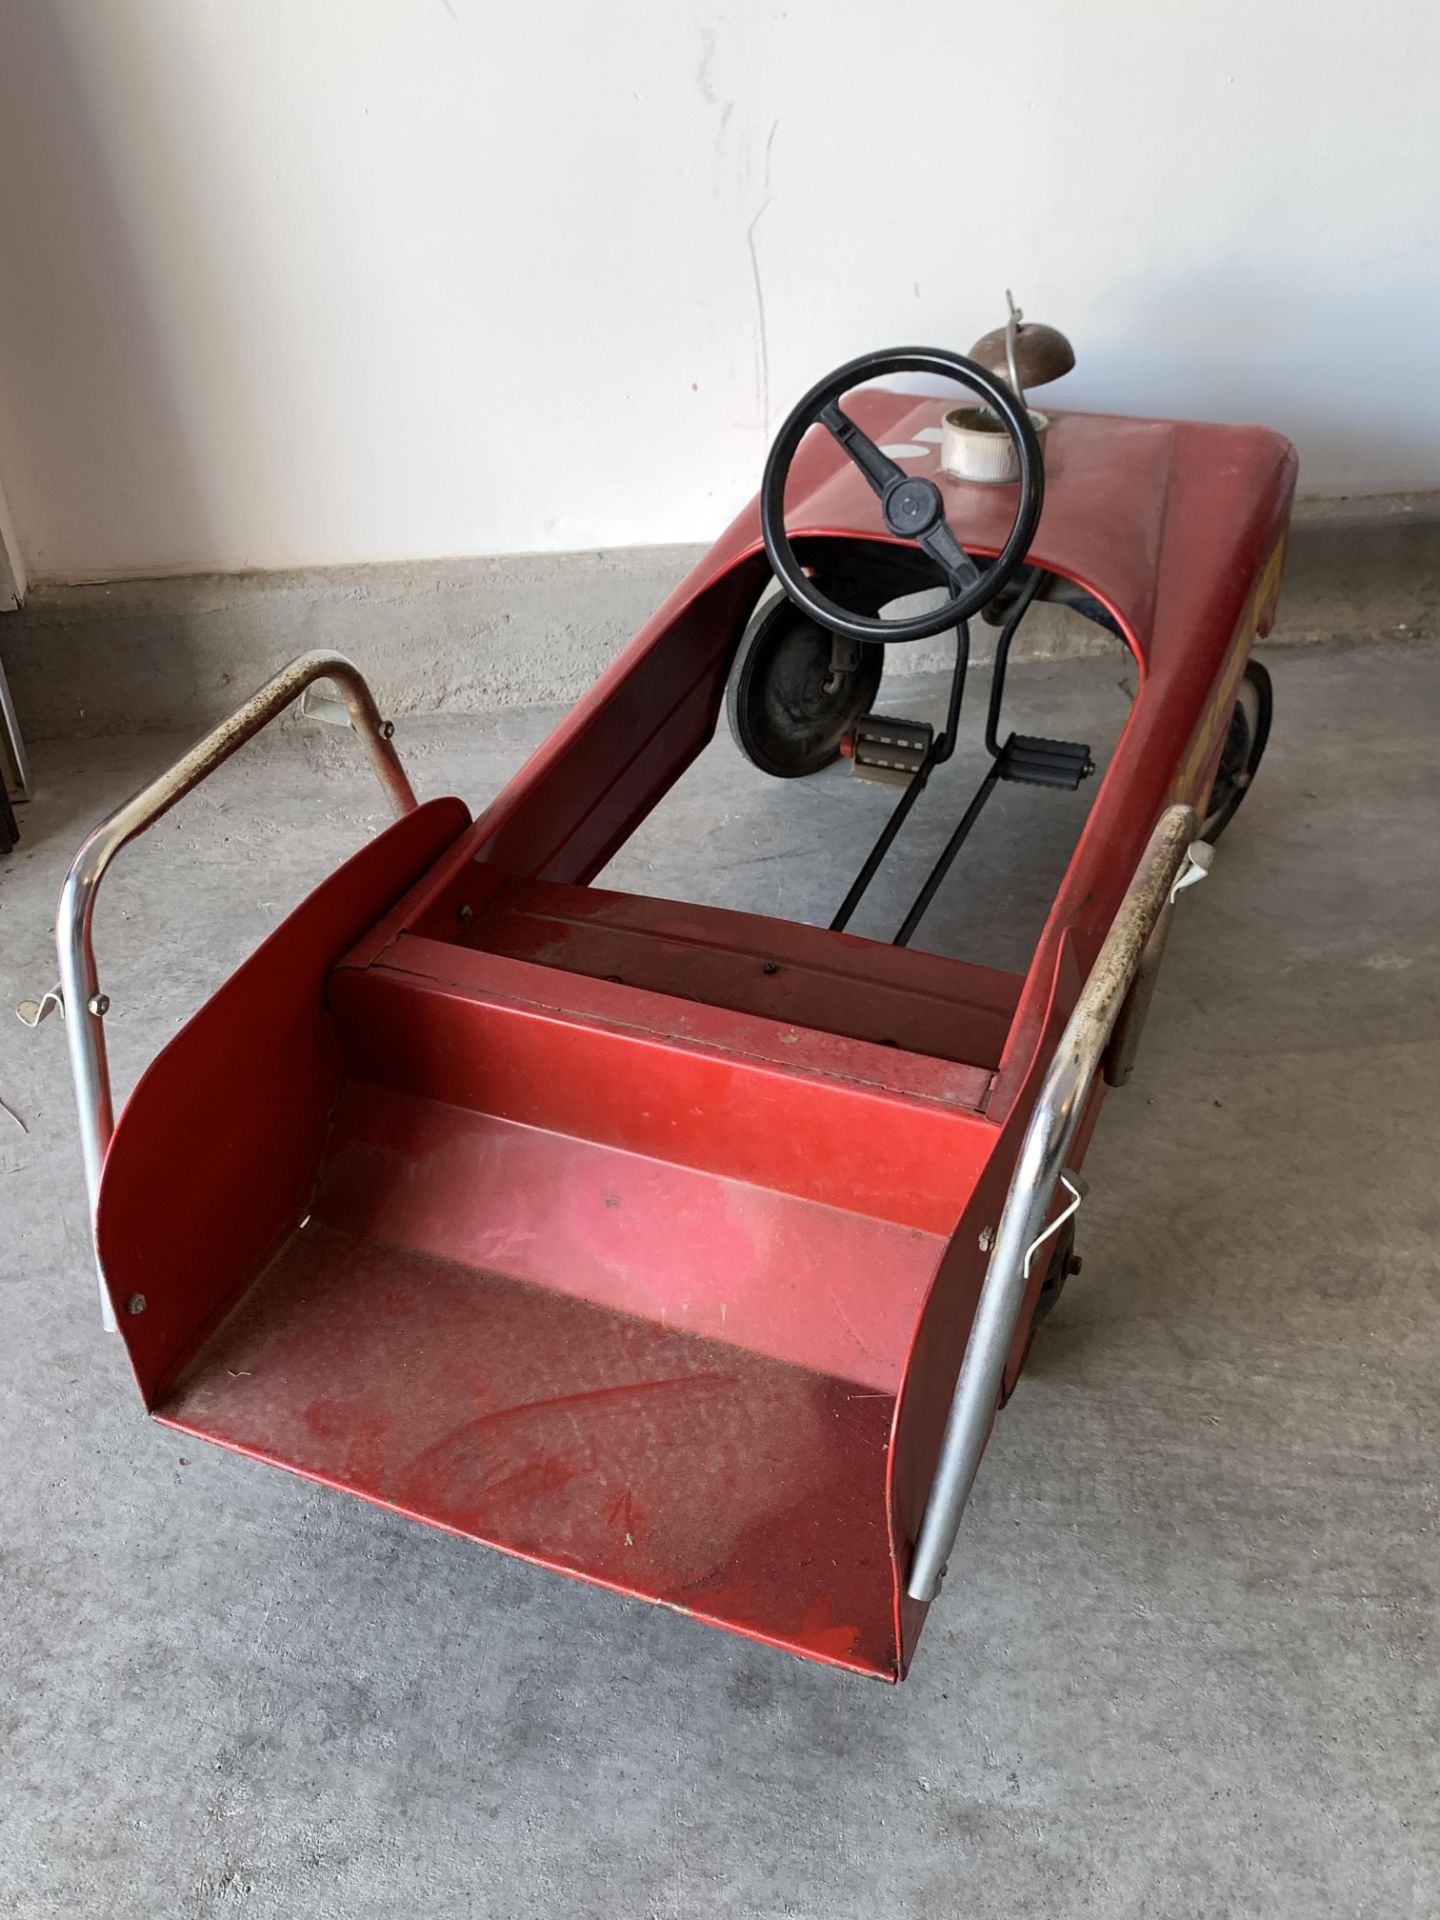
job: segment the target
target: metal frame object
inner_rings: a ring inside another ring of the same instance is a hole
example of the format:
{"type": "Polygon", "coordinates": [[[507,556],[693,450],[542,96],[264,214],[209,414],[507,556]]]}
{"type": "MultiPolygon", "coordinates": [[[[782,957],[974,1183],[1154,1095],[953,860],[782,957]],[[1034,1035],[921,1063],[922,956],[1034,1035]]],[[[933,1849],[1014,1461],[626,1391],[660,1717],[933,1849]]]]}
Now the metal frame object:
{"type": "Polygon", "coordinates": [[[1154,926],[1192,867],[1198,879],[1210,863],[1195,859],[1193,845],[1200,819],[1192,807],[1179,805],[1163,813],[1065,1029],[1025,1131],[955,1390],[941,1451],[906,1589],[914,1600],[935,1599],[978,1470],[1025,1296],[1030,1252],[1043,1233],[1045,1219],[1109,1039],[1154,926]]]}
{"type": "Polygon", "coordinates": [[[13,802],[31,799],[31,787],[28,760],[2,662],[0,662],[0,854],[10,851],[19,837],[13,802]]]}
{"type": "MultiPolygon", "coordinates": [[[[127,843],[146,831],[317,681],[325,678],[340,688],[354,731],[364,740],[376,772],[398,817],[416,808],[416,798],[391,741],[393,725],[382,720],[369,686],[354,663],[338,653],[312,650],[279,671],[175,763],[141,789],[90,833],[70,864],[61,892],[55,927],[60,977],[57,993],[65,1022],[92,1225],[98,1201],[105,1153],[114,1128],[113,1107],[103,1023],[110,1001],[101,991],[93,949],[92,922],[99,885],[112,860],[127,843]]],[[[106,1329],[114,1331],[116,1322],[102,1272],[99,1295],[106,1329]]],[[[35,1021],[45,1017],[41,1001],[35,1021]]]]}
{"type": "Polygon", "coordinates": [[[2,662],[0,662],[0,781],[14,789],[14,798],[22,802],[31,800],[33,793],[29,762],[2,662]]]}

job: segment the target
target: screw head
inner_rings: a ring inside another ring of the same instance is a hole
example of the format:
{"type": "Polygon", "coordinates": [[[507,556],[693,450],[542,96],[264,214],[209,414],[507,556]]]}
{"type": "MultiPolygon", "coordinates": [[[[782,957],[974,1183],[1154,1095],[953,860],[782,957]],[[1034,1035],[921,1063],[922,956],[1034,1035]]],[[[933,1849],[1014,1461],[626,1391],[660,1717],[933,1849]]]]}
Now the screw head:
{"type": "Polygon", "coordinates": [[[102,993],[93,994],[87,1003],[88,1011],[97,1017],[102,1017],[109,1011],[111,1003],[109,997],[102,993]]]}
{"type": "Polygon", "coordinates": [[[472,906],[467,904],[462,904],[458,910],[458,917],[462,922],[470,920],[473,916],[474,910],[472,906]]]}
{"type": "Polygon", "coordinates": [[[387,741],[393,738],[394,730],[394,722],[386,720],[381,727],[381,737],[387,741]]]}
{"type": "Polygon", "coordinates": [[[989,1252],[995,1243],[995,1232],[992,1227],[986,1226],[979,1233],[979,1246],[982,1252],[989,1252]]]}
{"type": "Polygon", "coordinates": [[[132,1294],[126,1301],[126,1313],[136,1315],[143,1313],[146,1309],[147,1304],[146,1297],[142,1294],[137,1292],[132,1294]]]}

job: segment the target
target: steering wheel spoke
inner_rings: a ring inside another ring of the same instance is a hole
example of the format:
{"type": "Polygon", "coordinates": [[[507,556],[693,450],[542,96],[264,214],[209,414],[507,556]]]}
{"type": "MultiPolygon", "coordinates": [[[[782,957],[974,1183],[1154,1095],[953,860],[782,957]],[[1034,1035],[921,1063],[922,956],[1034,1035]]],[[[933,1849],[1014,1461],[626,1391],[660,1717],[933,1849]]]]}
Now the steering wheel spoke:
{"type": "Polygon", "coordinates": [[[981,571],[957,538],[947,522],[942,520],[917,538],[921,549],[943,569],[953,590],[958,593],[975,586],[982,578],[981,571]]]}
{"type": "Polygon", "coordinates": [[[831,401],[819,414],[819,420],[828,430],[863,474],[874,492],[882,499],[890,485],[904,477],[902,471],[841,408],[837,401],[831,401]]]}

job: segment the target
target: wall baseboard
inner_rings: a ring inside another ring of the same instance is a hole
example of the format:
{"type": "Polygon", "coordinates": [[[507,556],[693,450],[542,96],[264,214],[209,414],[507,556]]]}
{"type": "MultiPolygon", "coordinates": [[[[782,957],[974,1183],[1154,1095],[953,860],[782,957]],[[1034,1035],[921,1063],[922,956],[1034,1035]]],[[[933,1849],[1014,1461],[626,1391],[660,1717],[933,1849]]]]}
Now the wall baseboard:
{"type": "MultiPolygon", "coordinates": [[[[33,588],[24,608],[0,618],[0,643],[21,725],[29,739],[201,728],[212,723],[293,654],[317,646],[346,652],[370,675],[385,713],[468,711],[573,700],[590,684],[704,551],[688,546],[425,562],[33,588]]],[[[1419,635],[1440,626],[1440,494],[1301,503],[1296,509],[1279,618],[1268,645],[1419,635]]],[[[1105,650],[1112,642],[1078,617],[1041,606],[1026,625],[1027,652],[1055,658],[1105,650]]],[[[902,650],[890,670],[926,671],[947,661],[944,642],[902,650]]],[[[994,634],[977,622],[977,659],[994,634]]]]}

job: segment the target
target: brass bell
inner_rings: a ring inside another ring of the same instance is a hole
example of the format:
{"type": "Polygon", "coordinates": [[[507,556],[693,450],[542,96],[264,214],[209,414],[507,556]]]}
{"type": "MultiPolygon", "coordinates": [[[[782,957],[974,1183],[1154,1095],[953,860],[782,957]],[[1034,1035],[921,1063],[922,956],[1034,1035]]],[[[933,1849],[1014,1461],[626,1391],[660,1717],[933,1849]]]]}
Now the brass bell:
{"type": "Polygon", "coordinates": [[[1027,389],[1044,385],[1074,369],[1076,353],[1067,337],[1056,328],[1040,323],[1026,323],[1007,289],[1010,313],[1006,324],[982,335],[970,349],[968,357],[1009,383],[1018,396],[1027,389]]]}

